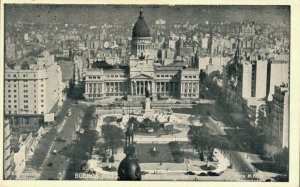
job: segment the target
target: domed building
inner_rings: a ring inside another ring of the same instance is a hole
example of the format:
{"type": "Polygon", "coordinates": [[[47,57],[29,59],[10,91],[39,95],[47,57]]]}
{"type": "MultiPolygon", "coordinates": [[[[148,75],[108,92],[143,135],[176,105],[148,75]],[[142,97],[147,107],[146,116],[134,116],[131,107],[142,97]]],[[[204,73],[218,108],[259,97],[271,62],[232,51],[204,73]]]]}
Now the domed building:
{"type": "Polygon", "coordinates": [[[140,10],[138,19],[135,24],[133,28],[132,35],[132,46],[131,55],[142,59],[147,58],[151,55],[152,43],[151,41],[152,39],[150,30],[145,20],[144,19],[142,10],[140,10]]]}
{"type": "Polygon", "coordinates": [[[152,41],[151,31],[144,18],[143,11],[140,10],[138,18],[134,25],[132,32],[131,51],[131,55],[129,61],[129,72],[123,69],[87,69],[85,77],[85,92],[84,96],[86,100],[95,99],[99,99],[112,96],[126,96],[128,100],[138,102],[144,102],[147,96],[151,100],[156,100],[160,98],[167,98],[171,97],[183,99],[195,99],[199,98],[199,73],[197,69],[191,67],[187,68],[189,64],[177,63],[175,62],[166,66],[157,63],[157,56],[158,52],[152,41]]]}

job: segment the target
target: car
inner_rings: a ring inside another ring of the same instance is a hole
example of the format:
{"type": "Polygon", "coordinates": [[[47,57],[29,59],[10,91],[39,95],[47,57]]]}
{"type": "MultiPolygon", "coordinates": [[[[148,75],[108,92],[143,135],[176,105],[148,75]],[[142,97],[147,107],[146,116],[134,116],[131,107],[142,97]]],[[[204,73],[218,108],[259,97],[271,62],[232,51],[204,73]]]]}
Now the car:
{"type": "Polygon", "coordinates": [[[145,175],[149,173],[150,172],[145,171],[141,171],[141,175],[145,175]]]}
{"type": "Polygon", "coordinates": [[[195,175],[195,173],[191,171],[188,171],[184,174],[187,175],[195,175]]]}
{"type": "Polygon", "coordinates": [[[197,175],[199,176],[207,176],[207,173],[205,172],[201,172],[201,173],[197,175]]]}
{"type": "Polygon", "coordinates": [[[208,176],[220,176],[220,173],[209,171],[207,173],[208,176]]]}
{"type": "Polygon", "coordinates": [[[47,164],[48,167],[52,167],[53,165],[53,163],[51,162],[47,164]]]}
{"type": "Polygon", "coordinates": [[[58,137],[54,139],[56,140],[54,141],[61,142],[66,142],[66,140],[62,138],[58,137]]]}
{"type": "Polygon", "coordinates": [[[72,114],[72,110],[70,108],[67,112],[67,116],[71,116],[72,114]]]}
{"type": "Polygon", "coordinates": [[[53,154],[55,154],[53,155],[57,154],[57,150],[54,150],[50,153],[53,154]]]}
{"type": "Polygon", "coordinates": [[[96,174],[96,171],[92,170],[89,170],[85,173],[90,174],[96,174]]]}
{"type": "Polygon", "coordinates": [[[264,181],[266,182],[274,182],[274,179],[269,178],[264,181]]]}
{"type": "Polygon", "coordinates": [[[288,182],[288,176],[286,175],[278,175],[272,178],[276,179],[275,180],[275,181],[282,182],[288,182]]]}

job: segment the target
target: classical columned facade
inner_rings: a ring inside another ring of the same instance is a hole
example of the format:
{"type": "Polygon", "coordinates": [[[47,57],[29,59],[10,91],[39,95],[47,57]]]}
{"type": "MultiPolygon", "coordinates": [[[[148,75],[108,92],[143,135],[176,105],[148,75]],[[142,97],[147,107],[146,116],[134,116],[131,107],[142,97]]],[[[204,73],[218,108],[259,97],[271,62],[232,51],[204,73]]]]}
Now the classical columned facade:
{"type": "Polygon", "coordinates": [[[151,96],[152,94],[154,89],[153,88],[154,85],[153,80],[141,79],[134,79],[132,80],[131,81],[131,95],[133,96],[135,95],[146,96],[146,92],[148,91],[151,96]]]}

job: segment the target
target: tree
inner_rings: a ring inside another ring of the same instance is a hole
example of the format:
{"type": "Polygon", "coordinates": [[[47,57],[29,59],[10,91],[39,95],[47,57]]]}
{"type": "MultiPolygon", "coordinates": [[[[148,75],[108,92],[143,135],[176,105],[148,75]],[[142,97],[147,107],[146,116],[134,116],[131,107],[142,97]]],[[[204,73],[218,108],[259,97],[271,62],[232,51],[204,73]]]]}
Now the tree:
{"type": "Polygon", "coordinates": [[[273,145],[267,144],[264,145],[264,150],[269,158],[270,157],[271,157],[273,162],[275,162],[274,157],[279,151],[277,147],[273,145]]]}
{"type": "Polygon", "coordinates": [[[279,152],[280,153],[275,154],[274,158],[276,165],[278,171],[287,173],[288,172],[289,158],[289,151],[287,147],[286,147],[279,152]]]}
{"type": "Polygon", "coordinates": [[[116,126],[112,125],[103,125],[101,129],[102,130],[101,133],[103,139],[107,147],[112,150],[112,155],[114,154],[116,150],[124,145],[124,134],[122,129],[116,126]]]}
{"type": "Polygon", "coordinates": [[[188,138],[190,139],[191,143],[197,151],[199,155],[200,158],[203,158],[203,151],[206,149],[211,149],[212,142],[212,138],[209,132],[210,130],[205,126],[190,126],[190,130],[188,132],[188,138]]]}
{"type": "Polygon", "coordinates": [[[206,124],[209,122],[209,118],[207,116],[204,116],[200,117],[200,122],[205,125],[206,124]]]}

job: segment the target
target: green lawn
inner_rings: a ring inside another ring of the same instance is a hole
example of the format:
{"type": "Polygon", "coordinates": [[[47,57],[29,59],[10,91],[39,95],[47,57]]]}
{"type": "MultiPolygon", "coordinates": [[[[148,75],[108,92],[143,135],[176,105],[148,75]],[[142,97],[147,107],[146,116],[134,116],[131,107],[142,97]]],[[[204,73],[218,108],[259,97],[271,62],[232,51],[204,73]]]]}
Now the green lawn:
{"type": "Polygon", "coordinates": [[[165,144],[137,144],[136,146],[135,144],[136,152],[135,150],[136,155],[139,160],[140,163],[157,163],[161,162],[166,163],[175,163],[174,159],[171,153],[171,151],[169,145],[165,144]],[[151,153],[153,149],[153,147],[155,147],[157,153],[151,153]]]}

